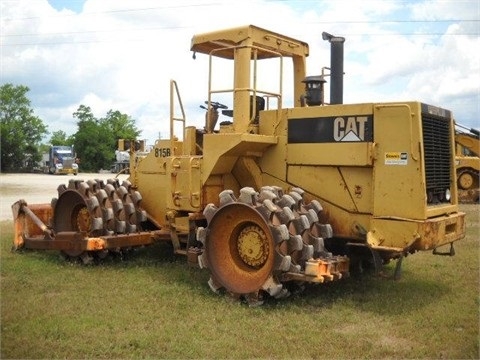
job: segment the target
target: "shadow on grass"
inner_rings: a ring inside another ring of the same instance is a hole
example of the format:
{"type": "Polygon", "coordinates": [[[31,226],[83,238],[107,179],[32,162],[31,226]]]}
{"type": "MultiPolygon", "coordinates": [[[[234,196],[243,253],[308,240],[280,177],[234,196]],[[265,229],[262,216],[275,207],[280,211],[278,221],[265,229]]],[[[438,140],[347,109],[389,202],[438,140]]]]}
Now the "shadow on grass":
{"type": "Polygon", "coordinates": [[[139,247],[123,253],[118,253],[112,252],[104,259],[97,259],[86,265],[79,259],[67,259],[58,251],[19,250],[8,255],[14,257],[28,257],[29,262],[33,261],[39,264],[44,263],[58,267],[78,269],[80,271],[97,271],[97,269],[103,269],[113,271],[118,271],[140,269],[146,274],[161,284],[166,282],[171,283],[175,283],[192,289],[192,295],[198,295],[195,293],[208,293],[210,290],[207,283],[209,277],[208,272],[202,270],[197,267],[193,267],[188,265],[186,257],[181,255],[175,255],[172,244],[168,242],[158,242],[148,246],[139,247]]]}
{"type": "MultiPolygon", "coordinates": [[[[315,285],[307,285],[303,291],[296,291],[293,287],[291,296],[285,299],[278,300],[267,297],[262,308],[266,311],[274,311],[285,307],[309,309],[329,309],[339,304],[346,304],[351,308],[374,313],[380,315],[397,315],[410,311],[420,309],[450,294],[451,290],[448,285],[428,278],[420,278],[421,274],[409,271],[405,271],[402,278],[398,281],[368,273],[359,276],[355,276],[335,282],[315,285]]],[[[206,296],[211,300],[217,298],[223,301],[221,296],[210,291],[208,284],[209,272],[188,265],[185,257],[174,254],[171,243],[165,242],[160,242],[129,252],[126,256],[112,255],[93,266],[86,266],[78,262],[74,263],[65,261],[57,251],[37,251],[23,250],[13,256],[27,256],[33,260],[44,261],[60,266],[68,266],[94,269],[99,267],[109,269],[114,271],[118,269],[141,268],[160,285],[165,282],[176,283],[191,292],[193,296],[206,296]]],[[[387,266],[385,270],[392,272],[391,266],[387,266]]]]}
{"type": "MultiPolygon", "coordinates": [[[[287,304],[305,308],[315,308],[330,309],[340,304],[344,304],[364,312],[369,312],[384,316],[404,314],[409,311],[422,309],[432,303],[437,302],[442,298],[451,294],[451,289],[445,284],[432,280],[420,278],[406,272],[404,277],[398,281],[372,274],[365,274],[361,276],[356,276],[332,283],[306,286],[305,290],[284,300],[287,304]]],[[[265,306],[274,310],[278,303],[270,298],[265,306]]]]}

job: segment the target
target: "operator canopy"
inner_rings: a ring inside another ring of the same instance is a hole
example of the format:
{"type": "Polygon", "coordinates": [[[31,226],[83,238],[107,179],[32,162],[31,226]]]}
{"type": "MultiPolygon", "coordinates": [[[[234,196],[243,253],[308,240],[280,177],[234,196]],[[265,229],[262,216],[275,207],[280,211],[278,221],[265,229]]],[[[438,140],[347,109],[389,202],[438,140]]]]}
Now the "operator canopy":
{"type": "Polygon", "coordinates": [[[234,59],[234,51],[233,47],[242,45],[247,46],[253,46],[258,48],[257,59],[263,59],[277,57],[280,55],[286,57],[305,57],[309,55],[309,48],[307,43],[267,30],[251,25],[206,33],[193,36],[191,43],[191,50],[200,53],[209,54],[228,59],[234,59]]]}

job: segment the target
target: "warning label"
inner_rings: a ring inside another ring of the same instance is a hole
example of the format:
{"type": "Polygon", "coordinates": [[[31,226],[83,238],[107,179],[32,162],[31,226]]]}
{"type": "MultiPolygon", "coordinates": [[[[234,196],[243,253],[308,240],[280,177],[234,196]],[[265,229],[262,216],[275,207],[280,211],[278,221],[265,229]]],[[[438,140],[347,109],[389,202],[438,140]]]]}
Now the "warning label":
{"type": "Polygon", "coordinates": [[[386,153],[385,154],[385,165],[407,165],[408,163],[408,157],[407,152],[388,152],[386,153]]]}

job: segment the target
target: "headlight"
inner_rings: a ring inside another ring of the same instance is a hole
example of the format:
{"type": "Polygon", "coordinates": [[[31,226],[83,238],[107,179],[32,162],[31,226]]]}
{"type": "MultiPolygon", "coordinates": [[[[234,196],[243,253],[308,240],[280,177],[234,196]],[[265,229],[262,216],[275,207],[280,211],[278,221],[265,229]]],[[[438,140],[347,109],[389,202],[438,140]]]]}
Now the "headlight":
{"type": "Polygon", "coordinates": [[[450,189],[446,189],[445,193],[445,197],[446,201],[450,201],[451,198],[451,194],[450,189]]]}
{"type": "Polygon", "coordinates": [[[78,167],[78,164],[74,163],[73,165],[72,163],[72,168],[75,169],[79,168],[78,167]]]}
{"type": "Polygon", "coordinates": [[[55,165],[57,169],[62,169],[63,167],[63,165],[61,164],[57,164],[55,165]]]}

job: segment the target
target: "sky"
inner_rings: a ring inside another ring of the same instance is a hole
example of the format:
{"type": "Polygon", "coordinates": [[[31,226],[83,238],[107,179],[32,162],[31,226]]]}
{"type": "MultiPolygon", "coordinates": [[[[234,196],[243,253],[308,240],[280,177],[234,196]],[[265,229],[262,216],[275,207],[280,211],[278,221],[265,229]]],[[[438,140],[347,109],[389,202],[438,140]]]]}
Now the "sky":
{"type": "MultiPolygon", "coordinates": [[[[169,134],[170,79],[177,81],[188,124],[203,128],[205,112],[199,107],[207,99],[208,81],[208,57],[202,54],[192,57],[190,42],[194,34],[251,24],[307,42],[311,48],[307,62],[307,75],[319,75],[323,67],[330,65],[330,44],[321,37],[323,31],[345,38],[344,89],[343,103],[362,103],[392,101],[420,101],[452,110],[457,122],[470,127],[480,128],[480,0],[364,0],[161,0],[0,0],[0,84],[26,85],[34,114],[43,120],[50,132],[61,130],[70,135],[77,131],[77,121],[72,115],[80,105],[89,106],[97,118],[104,117],[109,110],[119,111],[132,117],[148,144],[169,134]]],[[[291,78],[285,77],[283,87],[284,94],[291,94],[291,78]]],[[[273,75],[263,81],[278,84],[278,76],[273,75]]],[[[230,67],[219,73],[225,78],[231,78],[230,67]]],[[[287,99],[283,106],[292,106],[287,99]]]]}

